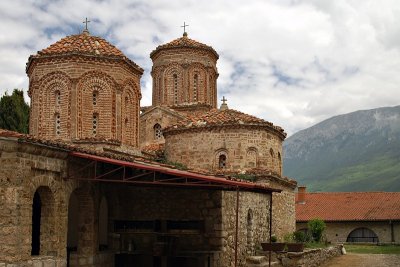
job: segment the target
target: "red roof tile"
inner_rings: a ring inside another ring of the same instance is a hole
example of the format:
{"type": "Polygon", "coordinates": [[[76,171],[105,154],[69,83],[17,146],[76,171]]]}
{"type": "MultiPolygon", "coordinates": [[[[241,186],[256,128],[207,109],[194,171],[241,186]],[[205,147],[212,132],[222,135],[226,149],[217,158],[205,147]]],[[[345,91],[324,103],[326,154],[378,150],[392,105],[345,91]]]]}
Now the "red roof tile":
{"type": "Polygon", "coordinates": [[[305,203],[303,204],[297,203],[297,195],[296,198],[296,221],[308,221],[317,218],[327,221],[369,221],[392,220],[400,220],[400,192],[343,192],[339,193],[305,193],[305,203]]]}
{"type": "Polygon", "coordinates": [[[49,56],[59,56],[63,55],[76,54],[94,56],[103,56],[108,57],[119,58],[126,62],[132,66],[140,72],[143,73],[143,69],[124,55],[120,50],[110,43],[104,39],[96,36],[93,36],[86,32],[77,35],[73,35],[65,37],[53,44],[48,47],[37,52],[37,54],[30,56],[27,65],[26,70],[28,70],[30,65],[34,59],[49,56]]]}
{"type": "Polygon", "coordinates": [[[177,129],[202,128],[215,126],[232,125],[247,125],[266,126],[270,127],[285,136],[287,135],[282,128],[278,126],[274,126],[272,123],[256,117],[251,115],[246,114],[232,109],[227,109],[223,110],[219,109],[213,109],[208,112],[204,113],[200,115],[190,116],[186,119],[182,120],[176,124],[169,127],[163,132],[170,130],[177,129]]]}
{"type": "Polygon", "coordinates": [[[162,143],[158,144],[150,144],[144,147],[143,146],[142,152],[147,153],[154,154],[158,152],[162,152],[164,149],[164,144],[160,144],[162,143]]]}
{"type": "Polygon", "coordinates": [[[45,55],[64,54],[74,52],[86,54],[97,55],[113,56],[124,57],[124,54],[117,48],[105,40],[99,37],[94,36],[84,33],[80,33],[82,34],[68,36],[63,38],[55,43],[44,49],[38,52],[38,55],[45,55]]]}
{"type": "Polygon", "coordinates": [[[211,51],[216,57],[216,58],[220,58],[217,52],[210,46],[204,44],[194,40],[187,37],[187,35],[184,35],[184,36],[162,45],[159,45],[156,49],[151,52],[150,57],[152,57],[159,51],[164,49],[179,48],[186,48],[184,47],[203,49],[211,51]]]}
{"type": "Polygon", "coordinates": [[[24,134],[8,130],[4,129],[1,129],[0,127],[0,137],[7,137],[22,138],[27,136],[28,135],[24,134]]]}

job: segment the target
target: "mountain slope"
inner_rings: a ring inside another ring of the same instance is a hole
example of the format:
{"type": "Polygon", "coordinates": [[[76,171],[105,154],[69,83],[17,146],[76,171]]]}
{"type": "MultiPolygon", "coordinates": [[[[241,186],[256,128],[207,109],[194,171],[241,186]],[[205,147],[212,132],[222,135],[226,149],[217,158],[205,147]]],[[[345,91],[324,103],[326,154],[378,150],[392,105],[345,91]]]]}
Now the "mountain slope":
{"type": "Polygon", "coordinates": [[[300,185],[304,184],[312,191],[400,191],[400,106],[358,111],[333,117],[295,134],[287,139],[284,144],[284,175],[294,178],[298,181],[300,185]]]}

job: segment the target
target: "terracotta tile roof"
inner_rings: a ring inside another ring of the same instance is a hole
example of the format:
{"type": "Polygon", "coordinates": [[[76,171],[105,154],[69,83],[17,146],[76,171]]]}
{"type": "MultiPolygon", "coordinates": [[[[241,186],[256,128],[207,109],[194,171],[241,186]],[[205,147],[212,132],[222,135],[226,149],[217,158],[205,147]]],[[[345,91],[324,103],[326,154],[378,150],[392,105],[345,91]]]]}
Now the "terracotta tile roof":
{"type": "Polygon", "coordinates": [[[286,134],[282,128],[278,126],[274,126],[272,123],[256,117],[251,115],[246,114],[236,110],[230,109],[220,110],[222,109],[213,109],[208,112],[195,116],[188,116],[188,119],[182,120],[176,124],[166,128],[164,132],[166,132],[169,130],[179,129],[198,128],[210,127],[214,126],[233,125],[248,125],[267,126],[281,133],[284,137],[286,134]]]}
{"type": "Polygon", "coordinates": [[[10,131],[5,129],[1,129],[0,127],[0,137],[22,138],[27,136],[26,134],[18,133],[19,132],[10,131]]]}
{"type": "Polygon", "coordinates": [[[184,35],[184,36],[171,41],[165,44],[157,46],[157,48],[151,52],[150,57],[152,57],[159,51],[164,49],[179,48],[187,48],[185,47],[203,49],[211,51],[216,57],[218,60],[219,56],[218,53],[210,46],[204,44],[194,40],[187,37],[187,35],[184,35]]]}
{"type": "Polygon", "coordinates": [[[38,52],[38,55],[45,55],[64,54],[72,52],[87,54],[98,55],[113,56],[124,57],[124,54],[117,48],[102,38],[83,33],[69,36],[63,38],[55,43],[44,49],[38,52]]]}
{"type": "Polygon", "coordinates": [[[28,69],[33,59],[49,56],[62,55],[77,54],[95,56],[103,56],[107,57],[120,58],[137,69],[143,74],[143,69],[124,55],[120,50],[110,43],[104,39],[96,36],[93,36],[86,32],[77,35],[73,35],[67,36],[46,48],[38,51],[36,55],[33,55],[29,58],[26,69],[28,69]]]}
{"type": "Polygon", "coordinates": [[[160,143],[161,144],[150,144],[144,147],[143,146],[142,152],[152,154],[160,153],[160,152],[164,151],[164,144],[160,143]]]}
{"type": "Polygon", "coordinates": [[[303,204],[297,203],[298,195],[296,195],[296,221],[308,221],[312,219],[317,218],[327,221],[369,221],[392,220],[400,220],[400,192],[342,192],[338,193],[305,193],[305,203],[303,204]]]}

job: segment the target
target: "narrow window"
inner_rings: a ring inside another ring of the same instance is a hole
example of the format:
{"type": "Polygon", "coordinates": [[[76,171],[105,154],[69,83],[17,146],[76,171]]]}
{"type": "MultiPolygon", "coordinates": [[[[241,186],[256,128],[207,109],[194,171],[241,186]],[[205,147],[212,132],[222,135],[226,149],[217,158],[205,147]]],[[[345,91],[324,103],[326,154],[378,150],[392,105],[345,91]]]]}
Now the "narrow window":
{"type": "Polygon", "coordinates": [[[61,132],[61,120],[60,115],[61,114],[57,113],[55,115],[55,130],[56,136],[59,136],[61,132]]]}
{"type": "Polygon", "coordinates": [[[163,135],[162,134],[162,129],[161,125],[157,123],[157,124],[154,125],[154,139],[158,140],[161,139],[163,135]]]}
{"type": "Polygon", "coordinates": [[[92,130],[93,136],[96,136],[97,135],[98,121],[98,114],[94,113],[96,114],[93,114],[93,123],[92,130]]]}
{"type": "Polygon", "coordinates": [[[219,169],[225,169],[226,167],[226,159],[227,161],[226,155],[223,154],[219,156],[219,169]]]}
{"type": "Polygon", "coordinates": [[[196,102],[197,100],[197,94],[198,80],[198,76],[196,73],[194,76],[193,92],[193,101],[196,102]]]}
{"type": "Polygon", "coordinates": [[[56,90],[58,91],[55,91],[55,101],[57,106],[59,106],[61,103],[61,96],[60,91],[56,90]]]}
{"type": "Polygon", "coordinates": [[[93,106],[96,106],[97,105],[98,97],[98,91],[93,91],[93,95],[91,96],[93,96],[92,100],[93,106]]]}
{"type": "Polygon", "coordinates": [[[177,74],[175,74],[173,75],[174,83],[174,103],[177,104],[178,104],[178,81],[177,74]]]}

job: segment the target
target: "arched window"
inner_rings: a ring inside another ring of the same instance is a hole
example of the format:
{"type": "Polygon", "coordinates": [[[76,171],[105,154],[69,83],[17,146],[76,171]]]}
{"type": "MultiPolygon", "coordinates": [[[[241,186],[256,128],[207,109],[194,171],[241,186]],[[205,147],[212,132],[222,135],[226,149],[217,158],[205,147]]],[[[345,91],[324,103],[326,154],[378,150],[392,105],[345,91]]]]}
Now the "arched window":
{"type": "Polygon", "coordinates": [[[93,92],[92,98],[92,102],[93,106],[96,106],[97,105],[98,97],[98,92],[99,91],[95,90],[93,92]]]}
{"type": "Polygon", "coordinates": [[[173,75],[174,87],[174,103],[177,104],[178,104],[178,79],[177,74],[175,74],[173,75]]]}
{"type": "Polygon", "coordinates": [[[193,101],[197,101],[197,96],[198,92],[197,94],[198,80],[198,76],[196,73],[194,76],[193,91],[193,101]]]}
{"type": "Polygon", "coordinates": [[[346,243],[347,242],[359,242],[366,243],[364,242],[374,243],[378,243],[379,241],[378,237],[371,229],[365,228],[358,228],[354,230],[348,235],[346,243]]]}
{"type": "Polygon", "coordinates": [[[61,94],[59,90],[56,90],[55,93],[55,100],[56,106],[60,106],[61,102],[61,94]]]}
{"type": "Polygon", "coordinates": [[[248,149],[246,155],[246,163],[248,168],[253,168],[257,167],[257,155],[258,153],[256,148],[252,147],[248,149]]]}
{"type": "Polygon", "coordinates": [[[157,140],[161,139],[163,135],[162,133],[162,129],[161,125],[157,123],[158,124],[155,124],[153,128],[154,130],[154,139],[157,140]]]}
{"type": "Polygon", "coordinates": [[[97,134],[98,123],[98,119],[99,115],[96,113],[94,113],[93,116],[92,126],[92,130],[93,136],[96,136],[97,134]]]}
{"type": "Polygon", "coordinates": [[[226,168],[227,158],[225,154],[221,154],[220,156],[219,154],[219,159],[218,163],[219,169],[224,169],[226,168]]]}
{"type": "Polygon", "coordinates": [[[61,118],[59,113],[55,113],[55,132],[56,136],[59,136],[61,132],[61,118]]]}

